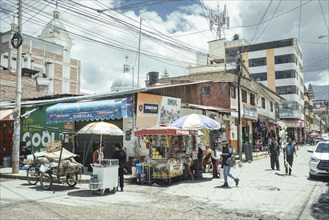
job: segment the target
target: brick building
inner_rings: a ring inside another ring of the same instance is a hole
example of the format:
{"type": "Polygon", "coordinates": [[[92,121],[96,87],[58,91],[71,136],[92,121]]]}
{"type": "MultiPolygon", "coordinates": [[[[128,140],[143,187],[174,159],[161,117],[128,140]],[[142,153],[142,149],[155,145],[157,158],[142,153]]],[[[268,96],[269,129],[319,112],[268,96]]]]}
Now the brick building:
{"type": "MultiPolygon", "coordinates": [[[[42,31],[40,36],[36,37],[23,34],[22,55],[22,99],[33,98],[47,95],[62,94],[80,94],[80,73],[81,65],[79,60],[71,58],[72,41],[59,18],[59,11],[54,10],[53,14],[53,18],[45,27],[42,31]]],[[[1,46],[0,57],[0,74],[1,100],[7,99],[11,100],[15,98],[16,77],[16,68],[17,50],[13,48],[10,42],[13,34],[17,28],[16,24],[12,24],[11,30],[0,34],[0,42],[1,46]]]]}

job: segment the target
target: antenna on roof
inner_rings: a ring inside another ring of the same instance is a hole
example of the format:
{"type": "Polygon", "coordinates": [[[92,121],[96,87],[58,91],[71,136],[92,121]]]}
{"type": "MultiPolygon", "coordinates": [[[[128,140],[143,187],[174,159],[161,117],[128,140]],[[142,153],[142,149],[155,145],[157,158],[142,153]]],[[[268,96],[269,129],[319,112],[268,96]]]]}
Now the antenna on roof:
{"type": "Polygon", "coordinates": [[[224,5],[224,9],[223,12],[220,12],[219,9],[219,3],[218,6],[218,14],[216,15],[215,16],[211,10],[209,14],[210,26],[210,30],[216,29],[217,38],[220,39],[221,39],[221,35],[225,28],[225,26],[228,31],[230,27],[230,18],[228,15],[228,10],[226,9],[226,5],[224,5]]]}

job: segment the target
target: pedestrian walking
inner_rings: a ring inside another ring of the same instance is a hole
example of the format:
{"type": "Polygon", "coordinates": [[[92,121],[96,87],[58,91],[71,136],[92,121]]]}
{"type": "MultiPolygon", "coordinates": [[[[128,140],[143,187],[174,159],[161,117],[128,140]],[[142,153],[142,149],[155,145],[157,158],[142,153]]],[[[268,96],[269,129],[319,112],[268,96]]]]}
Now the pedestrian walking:
{"type": "Polygon", "coordinates": [[[218,148],[216,143],[216,147],[212,150],[211,154],[212,170],[213,178],[220,178],[220,172],[218,171],[218,167],[220,164],[221,152],[216,148],[218,148]]]}
{"type": "Polygon", "coordinates": [[[211,155],[212,151],[208,145],[206,145],[205,155],[203,159],[203,172],[204,172],[208,171],[206,170],[207,166],[209,166],[211,163],[211,155]]]}
{"type": "Polygon", "coordinates": [[[222,166],[224,174],[224,185],[223,183],[222,187],[229,187],[227,177],[228,177],[232,178],[235,182],[235,183],[237,187],[239,183],[239,179],[230,174],[231,165],[229,162],[230,159],[231,161],[231,157],[234,156],[234,152],[232,147],[231,146],[228,142],[225,135],[224,137],[223,135],[221,143],[223,145],[222,156],[222,166]]]}
{"type": "Polygon", "coordinates": [[[275,168],[279,171],[280,171],[279,159],[280,151],[280,147],[275,137],[272,137],[271,143],[269,147],[270,162],[272,170],[276,169],[275,168]]]}
{"type": "Polygon", "coordinates": [[[124,185],[124,169],[126,168],[127,160],[126,152],[121,148],[123,148],[121,144],[120,143],[116,143],[115,146],[115,151],[113,157],[113,159],[118,159],[119,161],[119,172],[118,170],[119,175],[119,179],[121,191],[123,191],[124,185]]]}
{"type": "Polygon", "coordinates": [[[293,163],[294,155],[294,153],[297,157],[296,153],[296,149],[295,146],[292,142],[292,138],[289,137],[288,139],[288,143],[286,145],[283,149],[284,157],[285,166],[285,170],[286,174],[287,174],[291,175],[293,163]]]}

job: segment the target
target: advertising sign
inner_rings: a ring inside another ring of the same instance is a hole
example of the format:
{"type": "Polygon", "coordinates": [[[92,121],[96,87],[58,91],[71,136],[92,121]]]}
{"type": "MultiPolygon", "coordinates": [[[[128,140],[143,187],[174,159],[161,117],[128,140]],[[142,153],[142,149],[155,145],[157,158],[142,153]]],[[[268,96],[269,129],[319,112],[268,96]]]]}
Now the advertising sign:
{"type": "Polygon", "coordinates": [[[328,101],[326,100],[313,100],[313,112],[319,113],[320,112],[326,112],[326,111],[328,107],[328,101]]]}
{"type": "Polygon", "coordinates": [[[174,121],[180,117],[181,99],[177,98],[168,97],[149,94],[139,93],[137,98],[136,127],[140,129],[140,128],[144,128],[151,127],[161,124],[170,124],[174,121]]]}
{"type": "MultiPolygon", "coordinates": [[[[53,132],[49,132],[45,130],[37,129],[33,128],[29,128],[29,126],[44,126],[60,128],[64,128],[64,123],[47,124],[46,119],[46,109],[48,106],[44,107],[40,107],[36,110],[25,116],[21,118],[21,141],[26,142],[26,147],[31,148],[32,153],[35,152],[39,152],[43,148],[44,148],[46,144],[55,140],[59,140],[59,133],[53,132]]],[[[29,111],[33,110],[33,108],[22,109],[22,115],[29,111]]]]}

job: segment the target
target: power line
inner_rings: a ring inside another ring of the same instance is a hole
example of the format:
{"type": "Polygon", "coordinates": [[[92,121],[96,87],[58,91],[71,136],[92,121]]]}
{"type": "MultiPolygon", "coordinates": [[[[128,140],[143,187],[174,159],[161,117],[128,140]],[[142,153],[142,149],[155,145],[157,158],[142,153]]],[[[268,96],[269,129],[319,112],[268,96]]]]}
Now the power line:
{"type": "Polygon", "coordinates": [[[322,5],[320,0],[318,1],[321,9],[322,15],[324,19],[325,24],[327,29],[328,34],[329,32],[329,27],[328,29],[327,19],[326,19],[324,14],[322,5]]]}

